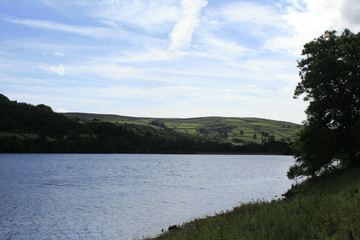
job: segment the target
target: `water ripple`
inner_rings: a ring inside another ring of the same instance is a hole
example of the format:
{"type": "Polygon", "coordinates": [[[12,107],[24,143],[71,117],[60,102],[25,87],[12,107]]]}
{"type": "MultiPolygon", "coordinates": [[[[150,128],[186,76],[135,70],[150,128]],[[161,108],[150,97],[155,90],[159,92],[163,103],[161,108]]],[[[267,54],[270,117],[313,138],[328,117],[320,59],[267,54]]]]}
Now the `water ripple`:
{"type": "Polygon", "coordinates": [[[0,154],[0,239],[130,239],[158,234],[169,225],[180,223],[199,217],[230,209],[239,203],[259,199],[271,199],[287,190],[291,184],[285,176],[287,169],[293,162],[292,157],[280,156],[181,155],[133,155],[123,154],[99,155],[93,154],[89,155],[35,154],[0,154]]]}

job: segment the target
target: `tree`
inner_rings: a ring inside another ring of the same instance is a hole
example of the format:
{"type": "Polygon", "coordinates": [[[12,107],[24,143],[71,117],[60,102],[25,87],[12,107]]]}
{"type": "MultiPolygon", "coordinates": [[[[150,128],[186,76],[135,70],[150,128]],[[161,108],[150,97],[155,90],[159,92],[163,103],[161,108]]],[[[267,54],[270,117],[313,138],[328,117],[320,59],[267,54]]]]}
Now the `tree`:
{"type": "Polygon", "coordinates": [[[335,31],[327,31],[320,37],[304,45],[302,53],[306,58],[298,62],[299,73],[301,80],[295,89],[294,98],[304,94],[304,100],[310,102],[306,110],[307,118],[304,125],[293,145],[296,160],[296,164],[288,171],[288,176],[294,178],[298,175],[309,176],[314,176],[324,171],[336,161],[345,166],[358,163],[358,157],[360,149],[360,33],[355,34],[346,29],[341,35],[337,35],[335,31]]]}

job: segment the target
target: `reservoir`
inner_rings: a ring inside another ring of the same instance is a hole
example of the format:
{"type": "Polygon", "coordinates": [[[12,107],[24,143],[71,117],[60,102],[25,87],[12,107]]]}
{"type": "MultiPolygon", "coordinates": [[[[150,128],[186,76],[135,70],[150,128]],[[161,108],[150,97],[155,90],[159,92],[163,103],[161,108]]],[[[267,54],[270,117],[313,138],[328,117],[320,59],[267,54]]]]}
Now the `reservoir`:
{"type": "Polygon", "coordinates": [[[198,217],[203,217],[231,209],[242,203],[259,200],[271,200],[285,192],[293,182],[287,179],[286,173],[290,165],[294,163],[293,157],[268,155],[173,155],[141,154],[0,154],[0,239],[46,240],[51,239],[103,239],[130,240],[145,237],[155,236],[172,224],[180,224],[198,217]]]}

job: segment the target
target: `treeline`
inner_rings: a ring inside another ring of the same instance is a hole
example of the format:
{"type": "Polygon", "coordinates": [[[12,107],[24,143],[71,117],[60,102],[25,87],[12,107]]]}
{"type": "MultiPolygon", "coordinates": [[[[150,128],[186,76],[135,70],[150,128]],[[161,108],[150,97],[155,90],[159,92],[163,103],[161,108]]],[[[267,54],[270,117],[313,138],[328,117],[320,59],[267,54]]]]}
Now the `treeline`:
{"type": "Polygon", "coordinates": [[[55,112],[49,107],[42,104],[35,106],[30,104],[11,101],[5,96],[0,94],[0,152],[5,153],[267,153],[290,154],[289,144],[281,142],[270,142],[262,144],[248,143],[241,146],[236,146],[232,144],[206,139],[201,137],[177,132],[171,129],[139,125],[131,124],[118,124],[96,120],[88,121],[81,121],[78,119],[71,119],[55,112]]]}

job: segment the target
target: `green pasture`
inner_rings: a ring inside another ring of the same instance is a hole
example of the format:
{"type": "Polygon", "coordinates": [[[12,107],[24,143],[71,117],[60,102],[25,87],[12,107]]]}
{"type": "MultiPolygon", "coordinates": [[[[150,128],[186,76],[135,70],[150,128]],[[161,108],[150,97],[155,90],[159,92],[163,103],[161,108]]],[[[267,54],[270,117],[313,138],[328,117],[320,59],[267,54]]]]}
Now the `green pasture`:
{"type": "Polygon", "coordinates": [[[216,117],[190,118],[139,118],[114,115],[98,114],[74,113],[67,113],[63,115],[87,121],[92,121],[96,119],[103,121],[107,121],[120,124],[125,123],[132,124],[147,125],[158,128],[161,128],[153,124],[155,122],[163,124],[164,127],[183,133],[198,135],[211,139],[215,139],[221,141],[230,142],[234,144],[242,144],[245,142],[253,142],[260,143],[272,140],[290,142],[295,138],[297,132],[301,127],[301,125],[288,122],[256,118],[238,118],[216,117]]]}

